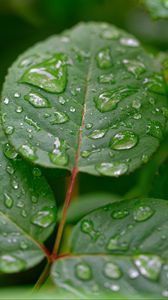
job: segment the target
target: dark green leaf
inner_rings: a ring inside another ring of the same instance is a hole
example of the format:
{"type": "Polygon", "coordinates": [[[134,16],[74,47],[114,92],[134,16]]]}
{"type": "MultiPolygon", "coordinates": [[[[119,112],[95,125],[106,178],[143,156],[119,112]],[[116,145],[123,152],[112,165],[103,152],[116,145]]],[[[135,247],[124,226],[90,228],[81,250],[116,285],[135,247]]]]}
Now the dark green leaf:
{"type": "Polygon", "coordinates": [[[143,0],[145,5],[149,11],[151,15],[154,19],[167,19],[168,17],[168,1],[166,0],[143,0]]]}
{"type": "Polygon", "coordinates": [[[40,262],[45,256],[41,242],[45,241],[52,231],[55,225],[56,219],[56,204],[52,193],[45,179],[42,175],[40,169],[35,167],[33,168],[21,159],[17,157],[17,154],[11,146],[7,142],[1,130],[0,135],[1,144],[0,151],[0,192],[1,196],[0,200],[0,272],[13,273],[27,269],[40,262]]]}
{"type": "Polygon", "coordinates": [[[80,171],[98,175],[117,176],[128,173],[147,161],[157,148],[163,136],[166,119],[162,112],[162,107],[166,106],[165,88],[163,79],[153,57],[147,54],[134,37],[110,25],[98,23],[80,24],[71,30],[64,33],[60,36],[53,37],[42,43],[35,46],[22,55],[14,64],[9,71],[3,91],[2,109],[4,114],[3,118],[5,131],[8,135],[10,141],[21,155],[39,165],[55,168],[64,168],[71,171],[75,164],[80,171]]]}
{"type": "Polygon", "coordinates": [[[164,200],[154,199],[139,199],[135,200],[116,202],[98,209],[85,216],[78,224],[73,232],[71,245],[74,256],[66,257],[57,261],[53,267],[52,271],[52,275],[57,286],[74,291],[88,291],[97,293],[104,290],[113,292],[119,292],[130,295],[136,293],[151,295],[162,296],[167,294],[167,281],[166,276],[168,268],[168,242],[167,238],[168,226],[167,212],[168,206],[168,202],[164,200]]]}

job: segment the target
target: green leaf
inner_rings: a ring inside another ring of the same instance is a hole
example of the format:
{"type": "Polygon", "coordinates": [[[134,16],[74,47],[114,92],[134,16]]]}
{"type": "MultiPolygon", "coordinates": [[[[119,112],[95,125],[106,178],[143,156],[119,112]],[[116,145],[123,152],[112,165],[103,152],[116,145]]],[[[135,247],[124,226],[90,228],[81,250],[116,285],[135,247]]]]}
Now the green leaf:
{"type": "Polygon", "coordinates": [[[25,270],[39,263],[45,256],[45,252],[42,244],[41,243],[46,240],[53,230],[56,222],[56,206],[54,197],[44,177],[43,178],[40,168],[32,167],[22,160],[8,143],[0,128],[0,138],[1,142],[0,151],[0,196],[0,262],[0,272],[9,273],[13,273],[25,270]]]}
{"type": "Polygon", "coordinates": [[[130,295],[136,294],[142,294],[159,296],[163,296],[167,294],[167,282],[166,277],[168,265],[168,242],[167,237],[168,225],[167,216],[168,202],[164,200],[152,199],[139,199],[116,202],[102,207],[85,216],[77,225],[73,232],[71,245],[72,249],[72,256],[63,257],[54,264],[52,271],[52,276],[57,285],[62,288],[75,292],[82,291],[88,291],[98,293],[104,291],[114,293],[119,292],[130,295]]]}
{"type": "Polygon", "coordinates": [[[149,159],[156,150],[164,134],[166,119],[162,112],[162,107],[166,106],[165,86],[163,78],[155,60],[151,55],[147,54],[141,46],[139,41],[132,36],[110,25],[102,23],[81,24],[59,36],[55,36],[35,46],[22,55],[12,66],[4,84],[2,105],[4,129],[11,143],[22,156],[36,164],[53,168],[62,168],[72,171],[74,165],[80,171],[96,175],[117,176],[131,172],[149,159]]]}
{"type": "Polygon", "coordinates": [[[168,0],[143,0],[146,7],[150,13],[153,18],[156,19],[167,19],[168,17],[168,0]]]}

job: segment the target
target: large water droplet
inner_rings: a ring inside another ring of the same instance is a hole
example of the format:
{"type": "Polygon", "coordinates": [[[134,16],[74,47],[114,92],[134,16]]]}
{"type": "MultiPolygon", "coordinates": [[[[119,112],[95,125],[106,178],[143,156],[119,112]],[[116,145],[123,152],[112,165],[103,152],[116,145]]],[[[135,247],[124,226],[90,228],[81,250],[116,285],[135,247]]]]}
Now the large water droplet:
{"type": "Polygon", "coordinates": [[[115,279],[119,279],[122,275],[120,268],[118,267],[119,266],[111,262],[107,262],[104,268],[104,272],[107,277],[110,278],[115,279]]]}
{"type": "Polygon", "coordinates": [[[134,132],[130,131],[122,131],[118,133],[111,139],[111,148],[115,150],[124,150],[133,148],[137,143],[138,142],[138,138],[136,134],[134,132]]]}
{"type": "Polygon", "coordinates": [[[19,151],[21,154],[22,155],[26,158],[27,158],[32,161],[36,160],[38,158],[36,154],[36,152],[33,146],[29,145],[30,144],[26,144],[21,146],[20,145],[19,151]]]}
{"type": "Polygon", "coordinates": [[[112,60],[110,50],[109,48],[105,48],[101,50],[97,53],[96,58],[99,68],[104,69],[108,68],[112,66],[112,60]]]}
{"type": "Polygon", "coordinates": [[[67,164],[68,162],[68,154],[66,152],[66,148],[67,148],[66,144],[64,140],[60,140],[57,136],[54,143],[54,149],[52,153],[49,153],[50,160],[56,165],[63,166],[67,164]]]}
{"type": "Polygon", "coordinates": [[[94,130],[88,137],[92,139],[99,139],[104,137],[107,131],[107,129],[102,129],[98,130],[94,130]]]}
{"type": "Polygon", "coordinates": [[[6,207],[10,209],[11,207],[12,209],[13,203],[13,199],[10,197],[12,196],[10,196],[6,193],[4,193],[4,203],[6,207]]]}
{"type": "Polygon", "coordinates": [[[55,220],[55,214],[54,210],[48,207],[44,208],[36,213],[36,214],[32,216],[31,221],[34,224],[40,227],[45,228],[49,227],[55,220]]]}
{"type": "Polygon", "coordinates": [[[116,108],[118,103],[118,102],[132,94],[136,92],[136,90],[128,87],[119,87],[121,88],[114,89],[110,91],[106,91],[100,94],[95,100],[96,105],[99,111],[102,112],[107,112],[112,110],[116,108]]]}
{"type": "Polygon", "coordinates": [[[96,165],[96,169],[101,175],[112,176],[117,177],[126,173],[128,169],[128,165],[125,163],[114,161],[116,162],[110,163],[101,163],[96,165]]]}
{"type": "Polygon", "coordinates": [[[25,83],[26,83],[39,87],[48,92],[53,93],[61,93],[65,90],[67,79],[67,75],[66,58],[64,54],[62,53],[57,53],[59,54],[54,54],[54,55],[51,59],[46,60],[39,64],[33,66],[27,70],[25,72],[20,81],[20,82],[25,83]]]}
{"type": "Polygon", "coordinates": [[[138,222],[142,222],[150,218],[154,213],[154,211],[151,207],[147,206],[140,206],[136,208],[135,208],[133,213],[134,219],[134,220],[138,222]]]}
{"type": "Polygon", "coordinates": [[[145,66],[144,65],[144,64],[139,61],[134,60],[130,60],[124,59],[123,62],[127,71],[131,73],[138,79],[141,74],[143,74],[146,70],[145,66]]]}
{"type": "Polygon", "coordinates": [[[160,274],[162,263],[163,263],[160,257],[155,255],[138,255],[134,257],[134,262],[141,274],[145,277],[151,280],[152,280],[156,281],[158,278],[160,274]]]}
{"type": "Polygon", "coordinates": [[[80,263],[76,265],[76,274],[79,279],[82,280],[86,281],[91,279],[92,275],[92,273],[91,269],[89,265],[85,263],[80,263]]]}
{"type": "Polygon", "coordinates": [[[49,122],[53,125],[66,123],[69,119],[68,115],[62,112],[57,112],[59,111],[55,112],[54,113],[54,118],[49,122]]]}
{"type": "Polygon", "coordinates": [[[12,255],[9,255],[8,254],[0,256],[0,271],[4,273],[13,273],[21,271],[25,268],[25,262],[19,258],[12,255]]]}
{"type": "Polygon", "coordinates": [[[45,98],[39,93],[34,92],[30,92],[29,94],[24,96],[25,101],[26,100],[32,105],[37,108],[46,108],[50,107],[49,101],[45,98]]]}

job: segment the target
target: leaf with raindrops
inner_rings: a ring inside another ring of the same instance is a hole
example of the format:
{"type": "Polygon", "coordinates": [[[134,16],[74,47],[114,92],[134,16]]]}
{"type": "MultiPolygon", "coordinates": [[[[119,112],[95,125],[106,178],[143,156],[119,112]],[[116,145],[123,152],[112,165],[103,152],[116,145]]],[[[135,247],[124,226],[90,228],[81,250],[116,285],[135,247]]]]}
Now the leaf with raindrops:
{"type": "Polygon", "coordinates": [[[23,161],[14,150],[14,148],[7,143],[7,139],[5,138],[1,127],[0,136],[1,143],[0,150],[0,192],[1,196],[0,207],[0,273],[14,273],[28,269],[39,263],[46,255],[44,247],[42,243],[47,239],[53,230],[56,222],[56,206],[54,197],[51,190],[41,172],[39,168],[30,166],[28,163],[23,161]]]}
{"type": "Polygon", "coordinates": [[[154,19],[167,19],[168,17],[168,0],[143,0],[146,7],[151,15],[154,19]]]}
{"type": "Polygon", "coordinates": [[[97,209],[85,216],[76,226],[72,234],[71,245],[72,255],[60,259],[53,265],[52,272],[52,277],[54,281],[59,287],[77,294],[81,292],[88,292],[98,294],[103,291],[115,294],[119,293],[130,296],[135,294],[144,295],[155,295],[157,298],[163,296],[168,296],[167,282],[168,270],[168,241],[167,237],[168,229],[167,211],[168,207],[168,202],[164,200],[146,198],[126,201],[115,202],[97,209]]]}
{"type": "Polygon", "coordinates": [[[20,56],[10,69],[4,85],[2,99],[3,127],[16,151],[24,157],[35,164],[47,167],[65,169],[72,171],[74,165],[80,171],[96,175],[117,176],[129,173],[148,160],[158,147],[164,135],[166,120],[163,109],[167,107],[165,82],[160,70],[155,62],[155,58],[145,52],[138,40],[129,34],[110,25],[102,23],[81,24],[59,36],[55,36],[35,46],[20,56]]]}

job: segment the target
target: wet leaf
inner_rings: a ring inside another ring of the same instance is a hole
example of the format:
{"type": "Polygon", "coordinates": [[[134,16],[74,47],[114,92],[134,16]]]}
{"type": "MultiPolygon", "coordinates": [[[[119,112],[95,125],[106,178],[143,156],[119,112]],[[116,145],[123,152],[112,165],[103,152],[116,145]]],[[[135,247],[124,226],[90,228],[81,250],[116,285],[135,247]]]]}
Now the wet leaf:
{"type": "Polygon", "coordinates": [[[110,25],[102,23],[81,24],[59,36],[55,36],[35,46],[20,56],[10,69],[4,85],[2,101],[3,121],[3,126],[9,140],[21,155],[35,164],[47,167],[71,170],[76,165],[79,171],[97,175],[113,176],[117,177],[132,171],[148,160],[158,147],[164,135],[166,118],[163,114],[162,107],[166,107],[165,85],[164,80],[153,57],[145,52],[139,41],[132,36],[110,25]]]}
{"type": "Polygon", "coordinates": [[[168,0],[155,0],[157,1],[151,0],[144,0],[144,3],[151,15],[154,19],[167,19],[168,17],[168,0]]]}
{"type": "Polygon", "coordinates": [[[76,226],[73,232],[71,241],[72,255],[59,259],[54,265],[52,269],[52,276],[55,283],[60,287],[75,293],[88,291],[92,294],[98,294],[103,291],[106,291],[115,294],[122,293],[130,295],[154,295],[157,297],[165,296],[167,292],[167,283],[166,278],[168,270],[168,241],[167,236],[168,228],[167,213],[168,203],[164,200],[146,198],[133,200],[116,202],[97,209],[85,216],[76,226]]]}
{"type": "Polygon", "coordinates": [[[22,160],[8,143],[1,129],[0,136],[1,141],[0,152],[0,195],[1,193],[0,202],[0,273],[14,273],[25,270],[37,264],[45,257],[45,253],[43,250],[42,242],[46,240],[53,230],[56,220],[56,207],[54,197],[45,179],[42,175],[40,169],[32,166],[22,160]]]}

